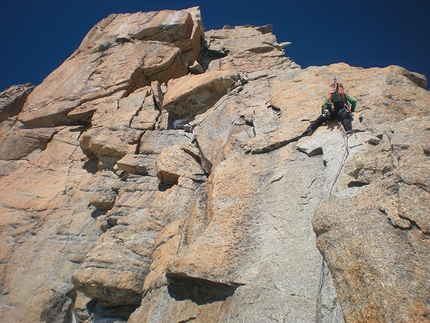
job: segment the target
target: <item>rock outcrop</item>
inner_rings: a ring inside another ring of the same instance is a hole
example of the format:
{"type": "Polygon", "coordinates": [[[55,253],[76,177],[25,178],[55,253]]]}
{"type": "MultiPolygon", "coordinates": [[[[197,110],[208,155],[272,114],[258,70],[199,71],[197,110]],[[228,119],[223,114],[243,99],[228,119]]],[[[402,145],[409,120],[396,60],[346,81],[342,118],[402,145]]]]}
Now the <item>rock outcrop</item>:
{"type": "Polygon", "coordinates": [[[1,122],[20,113],[26,100],[28,96],[35,87],[30,83],[23,85],[16,85],[9,88],[0,94],[0,121],[1,122]]]}
{"type": "Polygon", "coordinates": [[[92,28],[74,53],[36,88],[11,88],[1,94],[1,100],[0,147],[1,182],[0,321],[5,322],[223,322],[429,322],[430,204],[430,138],[429,97],[425,77],[397,66],[363,69],[342,63],[303,69],[284,55],[286,43],[278,43],[269,26],[228,27],[204,32],[199,7],[183,10],[111,15],[92,28]],[[301,136],[311,120],[316,118],[334,75],[345,85],[347,92],[359,101],[353,123],[355,134],[345,138],[334,121],[320,127],[312,136],[301,136]]]}

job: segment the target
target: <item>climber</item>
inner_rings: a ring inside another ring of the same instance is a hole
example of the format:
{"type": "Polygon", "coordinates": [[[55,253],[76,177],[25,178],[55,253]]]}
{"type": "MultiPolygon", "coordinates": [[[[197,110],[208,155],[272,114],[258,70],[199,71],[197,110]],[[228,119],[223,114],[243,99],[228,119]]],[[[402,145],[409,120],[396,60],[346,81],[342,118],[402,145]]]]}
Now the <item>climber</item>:
{"type": "Polygon", "coordinates": [[[312,121],[310,125],[302,135],[303,136],[308,136],[312,134],[318,127],[328,120],[334,120],[335,117],[337,117],[344,129],[347,134],[352,133],[352,126],[351,122],[353,117],[351,112],[354,112],[356,107],[356,100],[344,92],[343,84],[337,81],[336,77],[330,87],[329,97],[325,100],[321,107],[322,113],[316,120],[312,121]]]}

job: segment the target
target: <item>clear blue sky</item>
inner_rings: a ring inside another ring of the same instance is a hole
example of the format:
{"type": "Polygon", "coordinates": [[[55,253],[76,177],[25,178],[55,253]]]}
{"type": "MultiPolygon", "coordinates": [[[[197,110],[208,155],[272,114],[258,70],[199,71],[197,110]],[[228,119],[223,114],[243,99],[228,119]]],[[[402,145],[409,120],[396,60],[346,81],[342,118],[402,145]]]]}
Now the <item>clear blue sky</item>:
{"type": "Polygon", "coordinates": [[[37,85],[75,50],[91,27],[111,13],[121,13],[170,9],[181,9],[200,5],[205,30],[219,29],[226,25],[234,26],[248,24],[258,25],[273,24],[273,33],[277,36],[278,42],[291,41],[291,45],[285,48],[287,56],[304,68],[312,65],[317,66],[340,62],[345,62],[353,66],[368,67],[385,67],[393,64],[402,66],[411,71],[423,74],[430,80],[430,0],[267,0],[263,1],[241,0],[171,0],[0,0],[0,92],[12,85],[30,82],[37,85]]]}

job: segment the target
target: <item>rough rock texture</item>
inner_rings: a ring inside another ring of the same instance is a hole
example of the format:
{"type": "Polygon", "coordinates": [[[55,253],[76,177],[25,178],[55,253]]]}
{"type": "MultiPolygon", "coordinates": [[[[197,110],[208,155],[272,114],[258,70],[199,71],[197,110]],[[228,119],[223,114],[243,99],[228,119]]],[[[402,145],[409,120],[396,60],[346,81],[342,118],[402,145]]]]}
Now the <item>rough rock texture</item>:
{"type": "Polygon", "coordinates": [[[24,85],[16,85],[11,87],[4,91],[0,95],[0,122],[5,120],[18,114],[22,109],[27,97],[35,87],[30,83],[28,83],[24,85]]]}
{"type": "Polygon", "coordinates": [[[76,51],[27,96],[21,112],[0,122],[0,218],[0,291],[0,322],[132,322],[429,322],[430,316],[429,232],[430,184],[430,140],[429,95],[424,77],[397,66],[363,69],[342,63],[303,69],[284,55],[285,43],[278,44],[270,25],[231,27],[204,32],[199,9],[111,15],[92,28],[76,51]],[[323,125],[310,137],[301,136],[311,120],[316,118],[334,76],[344,83],[348,93],[358,100],[353,136],[343,137],[335,121],[323,125]]]}
{"type": "Polygon", "coordinates": [[[344,315],[354,322],[364,321],[369,322],[429,322],[428,294],[430,296],[430,278],[428,272],[428,266],[430,259],[428,234],[430,226],[430,195],[428,175],[430,170],[428,147],[430,140],[430,116],[414,116],[398,122],[380,131],[380,140],[361,149],[361,154],[344,168],[350,181],[347,185],[361,188],[352,194],[335,195],[320,205],[315,215],[313,225],[318,236],[317,243],[318,247],[324,254],[330,269],[334,275],[340,301],[343,305],[344,315]]]}

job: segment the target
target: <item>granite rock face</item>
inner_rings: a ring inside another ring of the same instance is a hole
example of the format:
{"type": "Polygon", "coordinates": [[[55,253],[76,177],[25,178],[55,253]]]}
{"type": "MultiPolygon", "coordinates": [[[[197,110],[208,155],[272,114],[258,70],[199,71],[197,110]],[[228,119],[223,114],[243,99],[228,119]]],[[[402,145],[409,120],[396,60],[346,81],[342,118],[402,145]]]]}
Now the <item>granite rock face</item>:
{"type": "MultiPolygon", "coordinates": [[[[429,322],[430,316],[429,232],[430,228],[430,145],[429,95],[425,77],[397,66],[363,69],[342,63],[302,69],[285,55],[285,43],[278,43],[269,26],[228,27],[204,32],[198,7],[184,10],[111,15],[91,29],[77,50],[26,97],[17,113],[9,114],[0,124],[0,149],[1,179],[0,320],[4,322],[190,322],[429,322]],[[334,121],[324,124],[310,136],[301,136],[311,120],[317,118],[334,76],[344,83],[348,93],[359,101],[353,120],[354,134],[344,137],[334,121]]],[[[1,97],[11,97],[10,90],[1,97]]]]}
{"type": "Polygon", "coordinates": [[[26,100],[28,96],[35,87],[30,83],[22,85],[16,85],[9,88],[2,92],[0,96],[0,122],[5,120],[20,113],[26,100]]]}

